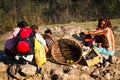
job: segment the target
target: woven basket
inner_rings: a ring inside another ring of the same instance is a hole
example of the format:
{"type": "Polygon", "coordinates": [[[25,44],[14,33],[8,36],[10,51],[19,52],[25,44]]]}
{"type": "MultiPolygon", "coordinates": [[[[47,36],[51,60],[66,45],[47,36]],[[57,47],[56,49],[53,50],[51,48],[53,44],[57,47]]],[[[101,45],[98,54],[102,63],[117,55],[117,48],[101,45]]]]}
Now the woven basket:
{"type": "Polygon", "coordinates": [[[72,61],[72,65],[73,63],[77,63],[81,60],[82,56],[82,49],[81,44],[75,41],[76,40],[66,39],[61,39],[57,41],[53,44],[52,48],[51,53],[53,57],[56,62],[62,64],[67,64],[65,65],[71,64],[71,63],[68,63],[68,60],[72,60],[72,61]]]}

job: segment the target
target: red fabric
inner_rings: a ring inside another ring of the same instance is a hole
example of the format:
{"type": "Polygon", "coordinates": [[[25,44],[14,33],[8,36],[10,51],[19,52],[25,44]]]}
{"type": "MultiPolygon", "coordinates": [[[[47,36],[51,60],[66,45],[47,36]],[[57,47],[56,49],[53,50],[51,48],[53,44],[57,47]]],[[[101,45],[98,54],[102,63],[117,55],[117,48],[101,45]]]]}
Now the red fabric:
{"type": "Polygon", "coordinates": [[[90,39],[85,39],[85,42],[93,42],[95,40],[92,38],[90,39]]]}
{"type": "Polygon", "coordinates": [[[20,32],[20,37],[23,38],[27,38],[30,34],[32,31],[32,29],[27,27],[28,28],[22,28],[20,32]]]}
{"type": "Polygon", "coordinates": [[[30,48],[29,44],[25,41],[20,41],[17,46],[17,51],[20,52],[24,52],[22,53],[27,52],[31,49],[30,48]]]}

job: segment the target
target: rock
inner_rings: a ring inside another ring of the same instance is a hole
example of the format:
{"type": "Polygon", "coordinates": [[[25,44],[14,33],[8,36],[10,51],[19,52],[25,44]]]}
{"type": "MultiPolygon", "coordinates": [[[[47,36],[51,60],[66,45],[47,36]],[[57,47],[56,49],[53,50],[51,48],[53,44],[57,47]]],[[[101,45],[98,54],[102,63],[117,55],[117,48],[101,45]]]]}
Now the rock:
{"type": "Polygon", "coordinates": [[[120,31],[120,25],[118,25],[114,27],[113,30],[118,31],[120,31]]]}
{"type": "Polygon", "coordinates": [[[5,72],[0,72],[0,80],[8,80],[8,74],[5,72]]]}
{"type": "Polygon", "coordinates": [[[67,80],[69,76],[68,74],[60,73],[59,75],[59,79],[57,80],[67,80]]]}
{"type": "Polygon", "coordinates": [[[111,79],[111,77],[110,73],[106,73],[104,77],[108,80],[109,79],[111,79]]]}
{"type": "Polygon", "coordinates": [[[18,72],[18,70],[17,65],[14,65],[10,66],[8,70],[9,70],[9,74],[13,76],[17,74],[18,72]]]}
{"type": "Polygon", "coordinates": [[[82,74],[79,78],[79,79],[84,80],[95,80],[92,78],[87,74],[82,74]]]}
{"type": "Polygon", "coordinates": [[[120,75],[119,77],[120,73],[119,71],[116,71],[113,76],[114,80],[119,80],[120,79],[120,75]]]}
{"type": "Polygon", "coordinates": [[[63,38],[73,38],[73,34],[79,34],[81,32],[81,28],[78,26],[77,25],[75,29],[74,27],[76,26],[68,26],[70,27],[66,29],[65,27],[66,32],[64,32],[63,38]]]}
{"type": "MultiPolygon", "coordinates": [[[[66,66],[62,68],[60,67],[58,67],[55,71],[51,71],[53,72],[56,73],[52,75],[54,78],[58,78],[58,80],[79,80],[79,75],[81,74],[79,69],[73,68],[72,69],[68,68],[70,67],[66,66]],[[70,69],[70,71],[68,71],[69,69],[70,69]],[[67,69],[67,72],[66,71],[67,69]],[[59,76],[56,76],[57,75],[59,76]]],[[[55,80],[56,80],[57,79],[55,79],[55,80]]]]}
{"type": "Polygon", "coordinates": [[[18,65],[14,64],[16,65],[9,66],[11,67],[7,70],[10,71],[8,73],[13,77],[19,80],[21,80],[25,78],[25,77],[22,76],[18,73],[19,69],[18,65]]]}
{"type": "Polygon", "coordinates": [[[114,80],[116,80],[120,79],[120,75],[119,77],[120,73],[120,70],[119,72],[118,68],[116,68],[111,71],[110,72],[112,78],[114,78],[114,80]]]}
{"type": "Polygon", "coordinates": [[[110,62],[112,63],[116,63],[118,59],[117,58],[116,56],[110,56],[110,62]]]}
{"type": "MultiPolygon", "coordinates": [[[[56,69],[58,66],[57,64],[56,66],[56,64],[49,61],[45,61],[47,62],[45,64],[41,66],[43,72],[44,71],[51,71],[51,69],[56,69]],[[48,67],[51,66],[53,67],[48,67]]],[[[61,66],[60,64],[59,67],[60,66],[61,66]]]]}
{"type": "Polygon", "coordinates": [[[6,72],[7,68],[7,67],[4,63],[0,62],[0,72],[6,72]]]}
{"type": "MultiPolygon", "coordinates": [[[[60,75],[63,74],[63,68],[62,65],[59,65],[51,62],[53,62],[47,61],[44,65],[43,64],[41,68],[42,68],[41,74],[43,74],[43,80],[51,80],[52,76],[53,76],[54,79],[54,76],[53,75],[57,74],[56,75],[59,75],[59,78],[61,78],[61,76],[60,75]]],[[[63,80],[62,78],[61,80],[63,80]]],[[[56,76],[55,76],[56,77],[56,76]]]]}
{"type": "Polygon", "coordinates": [[[32,76],[25,79],[26,80],[42,80],[42,75],[41,74],[37,74],[37,75],[32,76]]]}
{"type": "Polygon", "coordinates": [[[43,79],[41,80],[51,80],[51,78],[49,74],[43,74],[43,79]]]}
{"type": "Polygon", "coordinates": [[[74,64],[70,65],[72,68],[78,68],[78,65],[74,64]]]}
{"type": "Polygon", "coordinates": [[[76,25],[78,23],[74,22],[70,22],[71,25],[76,25]]]}
{"type": "Polygon", "coordinates": [[[21,72],[27,76],[34,75],[35,75],[37,68],[36,66],[28,64],[24,64],[26,65],[21,65],[20,68],[21,72]]]}
{"type": "Polygon", "coordinates": [[[51,76],[51,80],[58,80],[59,76],[60,75],[54,74],[51,76]]]}
{"type": "Polygon", "coordinates": [[[104,67],[108,67],[110,64],[110,62],[105,62],[104,67]]]}
{"type": "Polygon", "coordinates": [[[65,68],[63,68],[63,72],[66,73],[70,72],[71,69],[67,67],[65,68]]]}
{"type": "Polygon", "coordinates": [[[89,71],[89,67],[87,66],[83,66],[82,69],[82,71],[86,71],[85,72],[89,71]]]}
{"type": "Polygon", "coordinates": [[[91,74],[94,78],[94,75],[96,77],[100,75],[100,73],[98,69],[94,70],[91,74]]]}
{"type": "Polygon", "coordinates": [[[69,75],[67,79],[68,80],[80,80],[79,77],[80,76],[73,75],[69,75]]]}
{"type": "Polygon", "coordinates": [[[75,75],[79,77],[79,75],[83,74],[82,73],[81,70],[74,68],[70,70],[69,74],[71,75],[75,75]]]}
{"type": "Polygon", "coordinates": [[[117,65],[120,64],[120,60],[119,58],[116,62],[117,65]]]}
{"type": "Polygon", "coordinates": [[[55,74],[55,69],[51,69],[50,74],[51,75],[55,74]]]}

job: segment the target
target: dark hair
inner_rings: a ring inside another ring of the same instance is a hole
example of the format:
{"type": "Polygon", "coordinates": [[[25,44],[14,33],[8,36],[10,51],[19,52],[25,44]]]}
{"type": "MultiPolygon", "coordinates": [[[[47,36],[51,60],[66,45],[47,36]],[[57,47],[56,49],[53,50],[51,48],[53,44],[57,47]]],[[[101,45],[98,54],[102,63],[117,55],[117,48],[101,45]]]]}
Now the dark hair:
{"type": "Polygon", "coordinates": [[[34,33],[36,28],[37,30],[38,28],[38,26],[36,25],[32,25],[31,28],[33,31],[34,33]]]}
{"type": "Polygon", "coordinates": [[[44,33],[47,34],[49,33],[52,34],[52,31],[49,29],[47,29],[47,31],[46,29],[44,33]]]}
{"type": "Polygon", "coordinates": [[[112,28],[112,24],[110,20],[111,19],[106,18],[106,25],[104,26],[111,28],[112,28]]]}
{"type": "Polygon", "coordinates": [[[106,21],[106,19],[104,18],[100,18],[98,21],[98,27],[101,28],[101,23],[102,21],[106,21]]]}
{"type": "Polygon", "coordinates": [[[18,20],[17,27],[21,27],[21,22],[19,21],[18,20]]]}
{"type": "Polygon", "coordinates": [[[21,27],[23,28],[27,26],[28,26],[27,22],[25,21],[21,21],[21,27]]]}

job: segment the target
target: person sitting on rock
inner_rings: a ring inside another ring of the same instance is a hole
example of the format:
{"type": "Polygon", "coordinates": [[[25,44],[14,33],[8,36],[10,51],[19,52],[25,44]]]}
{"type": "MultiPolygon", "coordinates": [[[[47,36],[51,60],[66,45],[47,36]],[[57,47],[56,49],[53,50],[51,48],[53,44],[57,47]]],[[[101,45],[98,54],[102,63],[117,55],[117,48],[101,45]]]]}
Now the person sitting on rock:
{"type": "Polygon", "coordinates": [[[54,41],[52,37],[52,31],[49,29],[48,29],[44,31],[44,35],[43,36],[46,42],[48,49],[48,54],[46,55],[50,55],[51,50],[52,48],[52,44],[53,46],[54,41]]]}
{"type": "Polygon", "coordinates": [[[42,43],[42,44],[44,47],[46,52],[48,52],[48,48],[46,44],[46,42],[42,36],[38,33],[39,30],[37,25],[32,25],[31,27],[34,33],[36,39],[41,43],[42,43]]]}
{"type": "Polygon", "coordinates": [[[34,49],[34,40],[33,39],[34,35],[31,28],[29,27],[27,22],[25,21],[21,21],[21,25],[22,27],[15,39],[14,41],[14,45],[16,49],[16,53],[15,58],[16,59],[18,63],[24,63],[22,64],[31,63],[33,59],[34,49]]]}
{"type": "Polygon", "coordinates": [[[97,51],[98,50],[99,53],[103,55],[101,56],[105,56],[103,57],[106,58],[104,57],[109,58],[109,56],[113,56],[115,53],[115,41],[113,32],[111,28],[112,26],[110,20],[107,18],[106,17],[105,24],[104,28],[102,28],[98,30],[93,31],[83,32],[86,34],[90,34],[94,36],[101,35],[105,38],[102,38],[101,42],[102,40],[101,44],[102,42],[102,46],[100,47],[94,46],[93,49],[94,47],[97,51]]]}
{"type": "Polygon", "coordinates": [[[14,57],[16,55],[15,50],[14,44],[14,40],[22,27],[21,24],[21,22],[18,22],[18,24],[16,28],[15,27],[11,34],[6,41],[4,47],[4,53],[9,56],[12,57],[14,57]]]}

